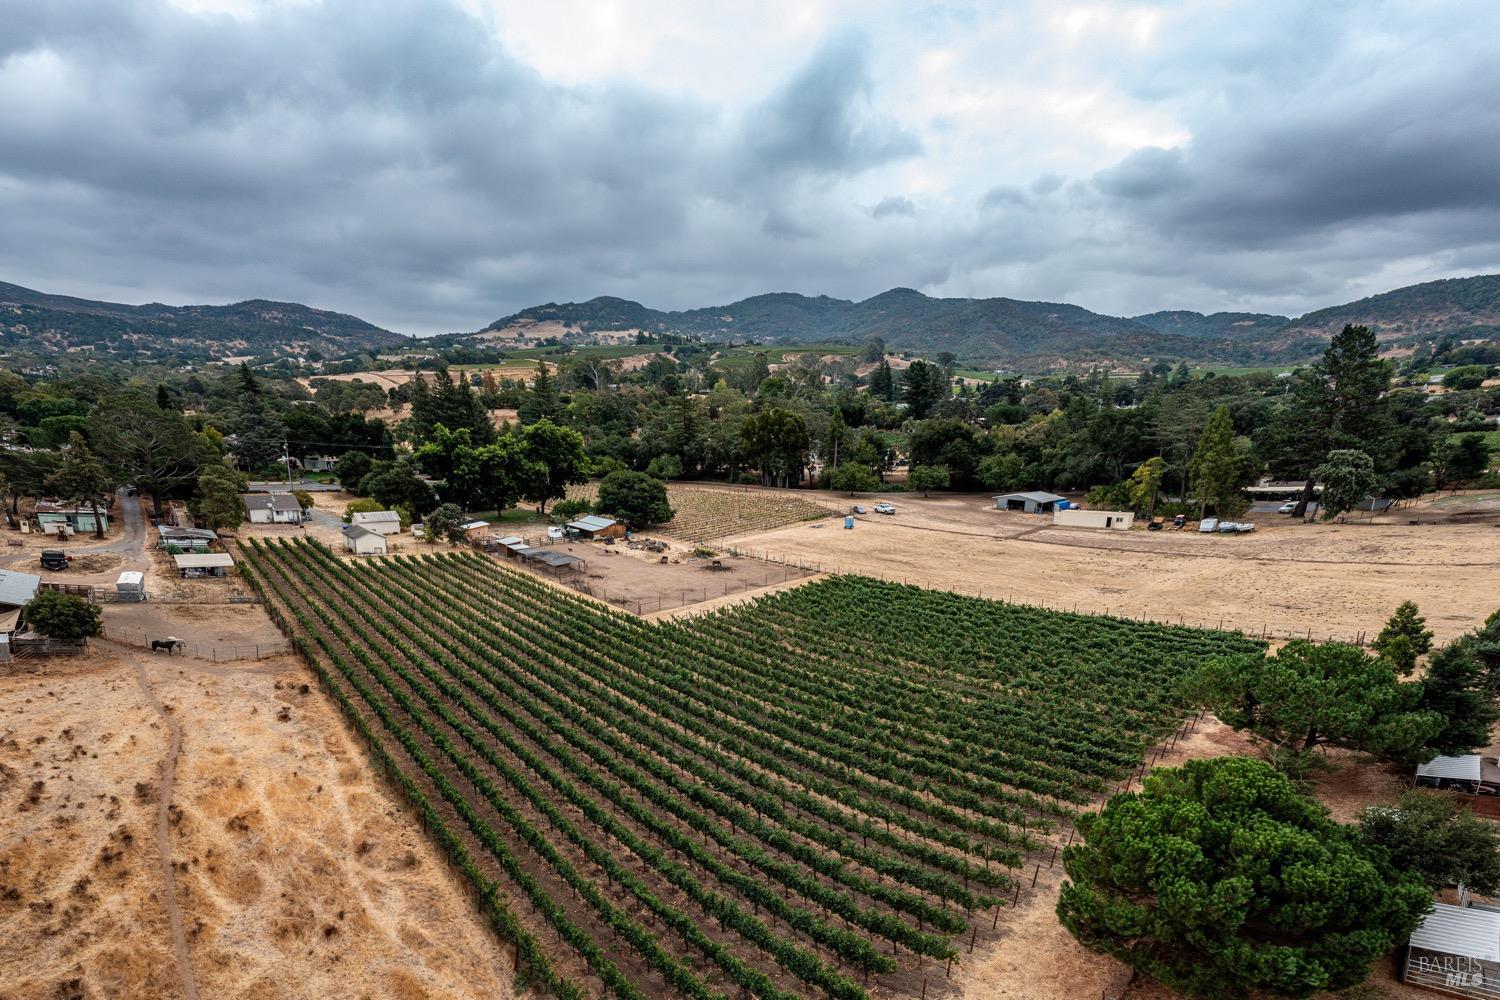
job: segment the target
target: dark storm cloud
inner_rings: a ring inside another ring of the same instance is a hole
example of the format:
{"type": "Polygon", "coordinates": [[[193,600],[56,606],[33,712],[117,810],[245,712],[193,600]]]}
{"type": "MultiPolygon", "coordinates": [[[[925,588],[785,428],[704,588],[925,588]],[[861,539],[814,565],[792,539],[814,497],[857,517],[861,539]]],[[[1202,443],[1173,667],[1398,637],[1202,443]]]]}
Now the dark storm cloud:
{"type": "MultiPolygon", "coordinates": [[[[963,47],[991,17],[978,5],[961,23],[870,8],[859,32],[835,27],[736,106],[620,79],[564,86],[515,58],[488,22],[437,0],[332,0],[258,5],[246,16],[187,12],[163,0],[46,3],[0,0],[0,278],[55,291],[135,300],[224,301],[254,296],[298,299],[408,331],[471,329],[534,302],[616,294],[671,308],[715,304],[774,289],[861,297],[900,284],[940,293],[1069,300],[1118,314],[1167,307],[1301,310],[1381,289],[1360,282],[1500,269],[1500,114],[1490,68],[1497,35],[1483,3],[1427,8],[1267,2],[1168,9],[1172,21],[1140,49],[1123,48],[1116,32],[1058,42],[1051,5],[1038,1],[1009,54],[975,41],[980,77],[912,72],[928,48],[963,47]],[[985,99],[988,87],[1035,93],[1036,119],[968,114],[948,93],[985,99]],[[1068,98],[1077,76],[1124,111],[1082,119],[1046,112],[1048,87],[1068,98]],[[993,154],[986,142],[1016,130],[1024,139],[993,154]],[[1089,144],[1115,124],[1134,141],[1089,144]]],[[[1100,5],[1132,17],[1145,7],[1100,5]]]]}
{"type": "Polygon", "coordinates": [[[876,219],[901,216],[911,217],[916,215],[916,205],[910,198],[900,195],[892,195],[884,198],[873,206],[870,210],[870,215],[876,219]]]}

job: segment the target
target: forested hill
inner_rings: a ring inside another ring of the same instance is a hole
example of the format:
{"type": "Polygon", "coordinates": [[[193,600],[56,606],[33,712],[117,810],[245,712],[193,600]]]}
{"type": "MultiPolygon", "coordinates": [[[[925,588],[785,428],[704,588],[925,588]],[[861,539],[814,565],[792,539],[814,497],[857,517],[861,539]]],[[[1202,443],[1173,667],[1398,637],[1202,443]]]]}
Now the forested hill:
{"type": "Polygon", "coordinates": [[[304,355],[313,351],[329,357],[400,344],[407,338],[354,317],[297,304],[255,299],[222,306],[131,305],[51,295],[0,281],[0,353],[41,354],[83,350],[125,361],[186,359],[249,355],[304,355]]]}
{"type": "Polygon", "coordinates": [[[680,311],[657,310],[630,300],[605,296],[578,303],[547,303],[496,320],[477,335],[576,331],[587,334],[626,331],[726,339],[802,342],[825,340],[859,341],[879,335],[889,347],[933,354],[949,350],[962,358],[1010,362],[1175,359],[1244,363],[1293,361],[1317,355],[1329,336],[1347,323],[1368,323],[1383,341],[1405,341],[1454,333],[1488,337],[1500,332],[1500,274],[1414,285],[1298,318],[1256,313],[1166,311],[1128,318],[1107,316],[1074,305],[999,298],[935,298],[901,287],[859,302],[789,293],[759,295],[726,305],[680,311]]]}

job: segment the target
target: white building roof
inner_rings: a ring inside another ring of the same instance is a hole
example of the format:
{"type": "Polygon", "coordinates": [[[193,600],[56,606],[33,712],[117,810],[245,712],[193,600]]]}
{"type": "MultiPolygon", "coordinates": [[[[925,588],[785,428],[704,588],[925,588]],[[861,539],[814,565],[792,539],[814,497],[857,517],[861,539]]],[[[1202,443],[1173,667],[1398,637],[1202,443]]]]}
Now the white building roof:
{"type": "Polygon", "coordinates": [[[1466,755],[1458,757],[1449,757],[1439,756],[1424,764],[1418,765],[1416,773],[1418,777],[1472,781],[1481,781],[1481,755],[1466,755]]]}
{"type": "Polygon", "coordinates": [[[354,513],[351,517],[352,524],[399,523],[400,517],[398,512],[391,510],[363,512],[354,513]]]}
{"type": "Polygon", "coordinates": [[[598,515],[587,515],[574,521],[568,522],[568,527],[584,531],[598,531],[606,529],[617,523],[614,519],[598,515]]]}
{"type": "Polygon", "coordinates": [[[232,567],[234,559],[227,553],[187,553],[174,555],[173,558],[178,569],[232,567]]]}
{"type": "Polygon", "coordinates": [[[301,511],[301,506],[297,498],[290,493],[272,493],[268,494],[242,494],[241,497],[247,510],[268,510],[286,512],[301,511]]]}
{"type": "Polygon", "coordinates": [[[341,533],[348,538],[357,539],[369,536],[384,537],[357,524],[351,524],[341,528],[341,533]]]}
{"type": "Polygon", "coordinates": [[[1443,903],[1435,903],[1433,912],[1427,915],[1412,934],[1409,942],[1411,946],[1435,952],[1500,963],[1500,913],[1475,908],[1461,907],[1443,903]]]}
{"type": "Polygon", "coordinates": [[[121,573],[117,580],[117,585],[133,585],[138,586],[143,584],[144,578],[144,573],[137,571],[127,571],[121,573]]]}
{"type": "Polygon", "coordinates": [[[461,525],[462,530],[469,531],[488,526],[489,522],[481,520],[474,520],[461,525]]]}
{"type": "Polygon", "coordinates": [[[1009,499],[1019,499],[1026,500],[1036,503],[1055,503],[1066,498],[1055,494],[1039,491],[1032,491],[992,496],[992,500],[1009,499]]]}
{"type": "Polygon", "coordinates": [[[41,580],[39,575],[7,570],[0,570],[0,605],[23,605],[36,596],[41,580]]]}

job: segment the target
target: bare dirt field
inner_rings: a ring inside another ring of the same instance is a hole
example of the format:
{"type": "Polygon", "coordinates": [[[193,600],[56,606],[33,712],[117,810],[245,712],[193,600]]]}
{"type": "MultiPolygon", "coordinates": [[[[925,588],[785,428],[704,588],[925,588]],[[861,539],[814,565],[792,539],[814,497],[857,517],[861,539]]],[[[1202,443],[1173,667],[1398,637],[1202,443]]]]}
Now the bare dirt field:
{"type": "MultiPolygon", "coordinates": [[[[693,557],[690,544],[669,540],[670,549],[662,553],[629,548],[623,542],[609,547],[601,543],[559,543],[552,548],[587,559],[587,567],[582,573],[554,576],[537,569],[533,571],[546,579],[639,614],[649,614],[687,605],[693,606],[755,594],[765,588],[808,577],[810,573],[800,568],[725,554],[709,557],[693,557]]],[[[517,561],[497,556],[507,567],[528,568],[517,561]]]]}
{"type": "Polygon", "coordinates": [[[44,672],[0,677],[0,943],[0,997],[60,997],[512,997],[505,955],[471,915],[462,895],[408,813],[369,774],[362,757],[304,667],[288,658],[233,668],[182,658],[168,660],[100,641],[86,660],[50,661],[44,672]],[[172,903],[176,904],[188,975],[184,978],[173,944],[172,903]],[[164,801],[163,776],[174,734],[180,739],[170,792],[164,801]]]}
{"type": "Polygon", "coordinates": [[[901,497],[895,517],[862,516],[853,531],[802,524],[735,540],[741,550],[810,563],[824,571],[852,572],[1027,603],[1216,626],[1220,623],[1248,631],[1350,637],[1374,632],[1402,600],[1416,600],[1441,641],[1473,628],[1500,604],[1500,528],[1486,525],[1420,526],[1315,524],[1268,528],[1249,536],[1198,535],[1194,532],[1111,532],[1052,527],[1047,517],[995,511],[978,497],[920,499],[901,497]]]}

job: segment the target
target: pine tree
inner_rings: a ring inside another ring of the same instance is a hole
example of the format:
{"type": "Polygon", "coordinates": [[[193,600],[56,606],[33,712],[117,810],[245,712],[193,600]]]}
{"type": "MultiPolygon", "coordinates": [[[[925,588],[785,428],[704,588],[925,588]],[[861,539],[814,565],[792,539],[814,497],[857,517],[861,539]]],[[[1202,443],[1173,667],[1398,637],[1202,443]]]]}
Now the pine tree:
{"type": "Polygon", "coordinates": [[[47,480],[47,486],[57,494],[73,502],[87,504],[94,516],[95,538],[104,538],[104,533],[99,512],[99,497],[117,487],[117,481],[89,447],[83,435],[74,430],[70,437],[70,442],[57,469],[47,480]]]}
{"type": "Polygon", "coordinates": [[[1445,721],[1442,731],[1428,742],[1429,747],[1440,754],[1451,756],[1465,755],[1491,743],[1490,729],[1500,716],[1491,693],[1485,688],[1489,677],[1485,662],[1471,636],[1463,636],[1434,654],[1422,679],[1423,694],[1418,708],[1437,712],[1445,721]]]}
{"type": "Polygon", "coordinates": [[[875,397],[888,402],[894,400],[895,386],[894,377],[888,360],[882,355],[877,366],[870,376],[870,392],[875,397]]]}
{"type": "Polygon", "coordinates": [[[538,360],[532,384],[520,403],[518,410],[518,419],[524,425],[534,424],[544,420],[555,420],[561,415],[561,403],[555,381],[545,363],[538,360]]]}
{"type": "Polygon", "coordinates": [[[1209,506],[1221,515],[1234,513],[1240,498],[1239,480],[1243,467],[1228,408],[1222,404],[1212,415],[1199,438],[1190,469],[1193,494],[1198,499],[1200,518],[1209,506]]]}
{"type": "Polygon", "coordinates": [[[1419,613],[1418,605],[1407,600],[1400,605],[1371,644],[1374,649],[1395,665],[1403,675],[1410,674],[1415,667],[1418,659],[1430,651],[1432,646],[1433,632],[1427,629],[1425,620],[1419,613]]]}

